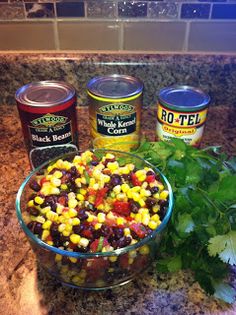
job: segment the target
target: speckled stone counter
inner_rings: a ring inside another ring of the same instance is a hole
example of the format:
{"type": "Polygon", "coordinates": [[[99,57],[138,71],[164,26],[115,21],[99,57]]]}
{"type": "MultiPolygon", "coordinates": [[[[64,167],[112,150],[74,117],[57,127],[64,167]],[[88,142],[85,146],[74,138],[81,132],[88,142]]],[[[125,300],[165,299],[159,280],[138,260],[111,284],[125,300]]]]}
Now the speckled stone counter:
{"type": "Polygon", "coordinates": [[[156,94],[161,88],[175,84],[183,85],[184,84],[200,87],[206,92],[210,94],[212,101],[212,105],[236,105],[236,54],[227,55],[185,54],[137,54],[125,52],[92,54],[79,52],[77,53],[26,53],[4,53],[0,54],[0,104],[14,104],[14,95],[16,90],[23,85],[33,81],[46,80],[62,80],[72,84],[76,88],[78,96],[78,105],[86,105],[86,85],[89,80],[95,76],[107,74],[128,74],[136,77],[140,79],[144,82],[144,107],[156,104],[156,94]]]}
{"type": "MultiPolygon", "coordinates": [[[[61,315],[65,314],[76,315],[119,315],[173,315],[236,315],[236,303],[230,306],[206,295],[194,280],[190,272],[186,271],[168,275],[158,274],[152,269],[127,285],[116,289],[102,292],[84,292],[62,286],[44,272],[37,263],[29,244],[17,221],[15,213],[15,198],[18,188],[30,169],[28,160],[22,137],[20,123],[16,106],[1,106],[0,107],[0,133],[1,143],[0,156],[1,160],[0,167],[1,180],[0,189],[0,250],[1,254],[0,273],[0,314],[13,315],[61,315]]],[[[230,154],[236,154],[236,112],[234,108],[219,107],[210,108],[208,120],[204,136],[203,145],[222,145],[223,150],[230,154]]],[[[79,141],[81,149],[88,148],[90,142],[88,124],[88,113],[86,107],[79,107],[78,112],[79,141]]],[[[143,109],[143,120],[142,133],[152,141],[155,137],[155,108],[143,109]]],[[[232,271],[231,278],[232,285],[236,288],[236,272],[232,271]]]]}

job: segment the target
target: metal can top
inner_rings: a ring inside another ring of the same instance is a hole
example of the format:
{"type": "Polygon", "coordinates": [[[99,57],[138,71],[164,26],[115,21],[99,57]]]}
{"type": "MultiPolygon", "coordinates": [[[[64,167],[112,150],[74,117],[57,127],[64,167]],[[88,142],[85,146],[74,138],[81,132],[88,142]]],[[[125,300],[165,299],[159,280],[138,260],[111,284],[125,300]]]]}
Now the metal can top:
{"type": "Polygon", "coordinates": [[[89,81],[87,88],[89,92],[99,97],[115,99],[131,97],[140,93],[143,89],[143,83],[138,79],[131,76],[126,75],[112,74],[114,75],[109,75],[96,77],[89,81]]]}
{"type": "Polygon", "coordinates": [[[174,110],[192,111],[199,110],[206,107],[209,103],[210,102],[210,98],[208,94],[206,94],[201,90],[197,88],[185,85],[181,85],[183,86],[174,86],[166,88],[161,89],[159,94],[158,97],[161,104],[165,105],[174,110]]]}
{"type": "Polygon", "coordinates": [[[37,82],[33,82],[23,86],[16,91],[15,97],[17,101],[23,104],[28,106],[41,107],[46,107],[55,106],[66,102],[70,100],[75,94],[75,89],[70,85],[64,82],[56,81],[41,81],[37,82]]]}

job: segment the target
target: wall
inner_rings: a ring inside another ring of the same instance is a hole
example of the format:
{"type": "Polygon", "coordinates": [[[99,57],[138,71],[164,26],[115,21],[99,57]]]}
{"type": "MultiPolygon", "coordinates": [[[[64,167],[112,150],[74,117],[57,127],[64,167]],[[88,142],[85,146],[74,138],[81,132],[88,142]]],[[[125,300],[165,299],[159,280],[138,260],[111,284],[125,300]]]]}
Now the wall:
{"type": "Polygon", "coordinates": [[[212,1],[201,0],[197,1],[113,1],[99,0],[95,1],[49,0],[0,0],[0,50],[83,50],[144,51],[209,52],[236,52],[236,1],[227,0],[223,1],[216,0],[212,1]]]}

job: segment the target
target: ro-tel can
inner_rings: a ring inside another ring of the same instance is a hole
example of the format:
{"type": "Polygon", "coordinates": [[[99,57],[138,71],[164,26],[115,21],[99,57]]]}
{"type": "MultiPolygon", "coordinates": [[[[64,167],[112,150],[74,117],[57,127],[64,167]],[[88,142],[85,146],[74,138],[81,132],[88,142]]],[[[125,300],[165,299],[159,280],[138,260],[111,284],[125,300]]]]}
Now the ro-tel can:
{"type": "Polygon", "coordinates": [[[143,83],[136,78],[126,75],[113,74],[104,76],[96,77],[88,82],[87,89],[89,104],[89,111],[91,134],[93,145],[96,148],[113,147],[111,148],[128,151],[132,148],[136,148],[139,144],[140,138],[140,126],[142,101],[143,83]]]}
{"type": "Polygon", "coordinates": [[[210,97],[198,88],[184,85],[182,86],[174,86],[161,89],[158,96],[157,123],[157,136],[159,140],[167,141],[171,138],[176,137],[181,139],[188,144],[195,146],[199,146],[202,137],[207,115],[208,106],[210,101],[210,97]]]}
{"type": "Polygon", "coordinates": [[[67,83],[55,81],[42,81],[40,82],[30,83],[18,89],[15,96],[21,121],[25,143],[28,151],[30,163],[32,168],[35,168],[47,160],[68,152],[77,150],[77,130],[76,107],[76,93],[74,88],[67,83]]]}

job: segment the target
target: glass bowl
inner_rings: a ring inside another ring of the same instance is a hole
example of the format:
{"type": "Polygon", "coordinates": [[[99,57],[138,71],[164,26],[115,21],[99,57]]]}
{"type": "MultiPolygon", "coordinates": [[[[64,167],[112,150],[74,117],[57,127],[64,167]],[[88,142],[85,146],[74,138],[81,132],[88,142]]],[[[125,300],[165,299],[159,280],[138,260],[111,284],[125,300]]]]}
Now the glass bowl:
{"type": "Polygon", "coordinates": [[[30,188],[30,184],[36,177],[40,176],[49,165],[51,165],[60,158],[72,161],[74,157],[81,152],[75,152],[67,153],[61,156],[43,164],[29,174],[20,187],[16,197],[16,211],[19,222],[30,243],[32,248],[36,254],[37,259],[41,266],[58,280],[64,284],[77,288],[88,290],[99,290],[111,288],[125,284],[131,281],[134,277],[139,276],[148,268],[156,257],[161,236],[171,216],[173,205],[173,195],[171,186],[165,176],[156,168],[148,162],[141,158],[133,154],[115,150],[99,149],[89,150],[98,156],[104,156],[108,153],[115,155],[121,166],[132,162],[139,170],[145,167],[151,168],[158,176],[163,185],[168,192],[168,200],[162,208],[163,214],[160,225],[149,234],[134,244],[104,252],[80,252],[67,250],[53,246],[48,242],[43,241],[28,228],[26,218],[27,211],[26,210],[29,199],[34,191],[30,188]]]}

